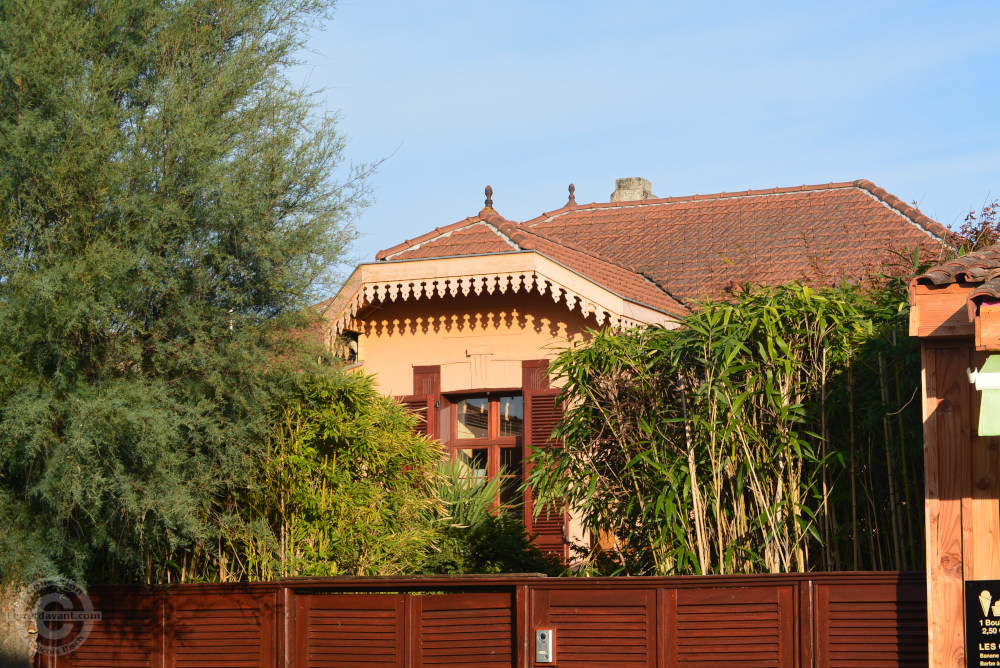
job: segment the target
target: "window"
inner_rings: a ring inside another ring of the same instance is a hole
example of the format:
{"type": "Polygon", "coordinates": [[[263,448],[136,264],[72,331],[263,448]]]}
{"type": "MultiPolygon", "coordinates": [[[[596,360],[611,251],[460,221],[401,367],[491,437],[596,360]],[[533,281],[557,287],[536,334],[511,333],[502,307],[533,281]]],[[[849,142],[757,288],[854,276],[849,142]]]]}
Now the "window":
{"type": "Polygon", "coordinates": [[[518,511],[523,505],[522,495],[518,491],[521,481],[524,426],[524,402],[521,394],[507,393],[490,393],[471,396],[451,397],[452,420],[454,436],[449,445],[456,460],[465,466],[467,477],[481,482],[498,476],[502,480],[498,503],[501,508],[518,511]]]}

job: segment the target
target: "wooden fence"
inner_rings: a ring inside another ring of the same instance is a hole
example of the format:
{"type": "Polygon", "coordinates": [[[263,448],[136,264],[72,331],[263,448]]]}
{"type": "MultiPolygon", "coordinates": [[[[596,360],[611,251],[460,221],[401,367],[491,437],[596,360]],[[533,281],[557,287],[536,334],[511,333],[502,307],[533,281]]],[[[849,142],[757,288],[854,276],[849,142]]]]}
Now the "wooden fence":
{"type": "Polygon", "coordinates": [[[411,578],[299,579],[249,585],[182,585],[161,589],[93,587],[89,595],[101,617],[77,650],[60,656],[39,654],[39,668],[136,667],[158,668],[383,666],[536,668],[534,629],[555,630],[555,666],[566,668],[588,666],[776,666],[780,667],[845,666],[927,666],[926,585],[923,573],[884,572],[654,578],[564,578],[479,576],[411,578]]]}

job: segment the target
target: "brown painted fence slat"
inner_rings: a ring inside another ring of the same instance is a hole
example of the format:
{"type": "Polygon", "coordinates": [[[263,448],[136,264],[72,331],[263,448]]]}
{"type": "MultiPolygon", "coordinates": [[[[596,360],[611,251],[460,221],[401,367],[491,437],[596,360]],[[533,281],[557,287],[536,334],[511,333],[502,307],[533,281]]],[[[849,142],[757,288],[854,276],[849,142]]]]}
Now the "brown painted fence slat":
{"type": "Polygon", "coordinates": [[[416,610],[416,626],[410,631],[418,636],[416,643],[417,665],[423,668],[462,668],[469,666],[492,668],[508,668],[513,665],[514,655],[513,611],[514,607],[513,593],[460,593],[411,597],[416,610]]]}
{"type": "Polygon", "coordinates": [[[175,594],[166,598],[166,665],[176,668],[270,668],[276,665],[275,636],[274,593],[222,592],[211,595],[197,594],[175,594]]]}
{"type": "Polygon", "coordinates": [[[667,623],[675,626],[675,646],[668,649],[668,666],[727,666],[734,665],[784,668],[793,666],[795,634],[793,610],[794,588],[790,586],[752,587],[733,586],[722,588],[686,588],[677,590],[676,608],[667,623]]]}
{"type": "Polygon", "coordinates": [[[296,597],[296,653],[294,665],[306,668],[331,668],[360,666],[401,668],[404,664],[404,594],[310,594],[296,597]]]}
{"type": "Polygon", "coordinates": [[[928,661],[926,599],[926,588],[914,585],[874,584],[855,583],[850,585],[816,584],[816,612],[817,666],[862,666],[874,668],[891,667],[927,666],[928,661]]]}
{"type": "Polygon", "coordinates": [[[95,609],[101,612],[101,619],[95,622],[86,640],[78,649],[59,658],[59,665],[69,668],[152,668],[159,665],[161,614],[162,597],[116,591],[104,594],[92,593],[91,598],[95,609]]]}
{"type": "Polygon", "coordinates": [[[656,653],[656,624],[655,589],[631,589],[597,590],[548,590],[546,599],[537,598],[537,606],[547,606],[547,611],[536,611],[536,627],[546,623],[556,630],[556,657],[559,666],[654,666],[656,653]]]}

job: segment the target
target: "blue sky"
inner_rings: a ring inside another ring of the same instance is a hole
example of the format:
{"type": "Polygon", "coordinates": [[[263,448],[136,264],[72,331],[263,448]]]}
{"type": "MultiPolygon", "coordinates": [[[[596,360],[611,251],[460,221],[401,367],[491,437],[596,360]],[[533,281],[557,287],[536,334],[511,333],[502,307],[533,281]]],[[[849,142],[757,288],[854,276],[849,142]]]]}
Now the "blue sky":
{"type": "Polygon", "coordinates": [[[607,201],[618,176],[645,176],[659,197],[855,180],[866,177],[948,226],[991,197],[1000,197],[1000,2],[628,2],[466,2],[355,0],[341,2],[332,21],[314,35],[295,80],[312,89],[325,88],[317,100],[326,110],[338,111],[350,161],[385,160],[371,179],[375,202],[355,222],[362,234],[352,260],[372,260],[376,251],[480,211],[485,184],[493,185],[495,209],[508,219],[523,220],[564,205],[568,183],[575,183],[578,202],[607,201]]]}

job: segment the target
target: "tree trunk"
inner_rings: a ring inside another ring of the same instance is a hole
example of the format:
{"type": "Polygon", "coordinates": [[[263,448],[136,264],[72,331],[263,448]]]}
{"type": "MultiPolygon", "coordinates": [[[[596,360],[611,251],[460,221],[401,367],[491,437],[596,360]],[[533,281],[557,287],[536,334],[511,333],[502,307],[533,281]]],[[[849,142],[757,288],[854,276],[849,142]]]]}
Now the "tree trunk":
{"type": "Polygon", "coordinates": [[[29,628],[28,621],[12,613],[19,612],[17,606],[20,593],[19,589],[11,586],[7,587],[0,585],[0,668],[31,668],[34,651],[34,637],[28,632],[29,628]]]}

